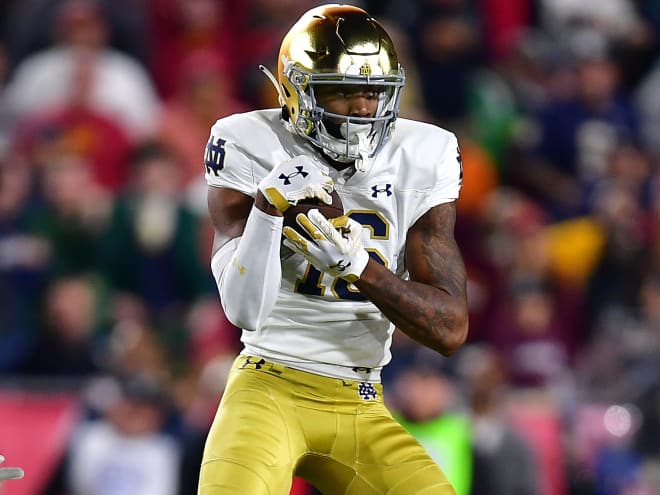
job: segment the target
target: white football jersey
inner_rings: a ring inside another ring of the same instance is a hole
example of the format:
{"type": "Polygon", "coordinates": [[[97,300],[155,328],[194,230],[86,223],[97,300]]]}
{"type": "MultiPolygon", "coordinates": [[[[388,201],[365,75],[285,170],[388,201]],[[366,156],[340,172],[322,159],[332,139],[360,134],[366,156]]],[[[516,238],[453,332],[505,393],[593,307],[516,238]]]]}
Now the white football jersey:
{"type": "MultiPolygon", "coordinates": [[[[297,155],[316,156],[320,165],[331,174],[347,215],[364,225],[363,244],[373,258],[401,277],[407,276],[404,254],[407,230],[433,206],[458,199],[462,178],[462,168],[455,134],[433,125],[399,118],[387,144],[367,165],[366,172],[357,172],[348,179],[325,163],[320,152],[289,130],[280,118],[281,110],[269,109],[234,115],[218,120],[212,128],[205,155],[206,179],[210,186],[232,188],[255,198],[258,183],[274,166],[297,155]]],[[[394,327],[375,305],[370,302],[351,284],[318,271],[303,258],[281,246],[282,280],[279,296],[271,314],[256,331],[242,331],[242,340],[246,354],[259,356],[297,368],[340,378],[378,381],[380,369],[389,362],[391,340],[394,327]]]]}

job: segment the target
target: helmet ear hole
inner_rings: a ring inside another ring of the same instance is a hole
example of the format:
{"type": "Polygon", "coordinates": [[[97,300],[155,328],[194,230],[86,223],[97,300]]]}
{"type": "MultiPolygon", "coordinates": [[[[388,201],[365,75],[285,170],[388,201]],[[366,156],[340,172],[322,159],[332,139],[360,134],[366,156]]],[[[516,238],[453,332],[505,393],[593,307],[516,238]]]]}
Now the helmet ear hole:
{"type": "Polygon", "coordinates": [[[292,96],[290,92],[287,87],[283,84],[282,83],[282,88],[287,98],[290,98],[292,96]]]}

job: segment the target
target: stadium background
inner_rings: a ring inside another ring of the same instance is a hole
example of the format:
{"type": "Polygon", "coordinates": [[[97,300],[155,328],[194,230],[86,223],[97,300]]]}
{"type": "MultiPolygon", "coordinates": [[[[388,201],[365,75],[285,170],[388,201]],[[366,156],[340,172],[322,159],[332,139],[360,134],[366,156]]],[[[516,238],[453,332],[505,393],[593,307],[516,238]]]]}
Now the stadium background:
{"type": "MultiPolygon", "coordinates": [[[[465,181],[458,207],[457,237],[468,267],[471,331],[467,347],[449,359],[436,358],[398,334],[384,379],[392,406],[449,473],[460,495],[660,495],[660,30],[660,3],[655,0],[375,0],[358,2],[383,21],[395,39],[408,78],[401,115],[436,123],[456,132],[462,145],[465,181]]],[[[274,66],[281,37],[298,15],[320,2],[293,0],[1,0],[0,5],[0,453],[26,470],[26,479],[4,483],[2,495],[192,494],[203,440],[222,389],[228,365],[238,346],[238,333],[223,316],[208,269],[211,234],[206,212],[202,157],[210,125],[222,115],[276,104],[273,89],[256,65],[274,66]],[[137,492],[141,483],[161,488],[137,492]]],[[[298,480],[292,493],[309,494],[313,491],[298,480]]]]}

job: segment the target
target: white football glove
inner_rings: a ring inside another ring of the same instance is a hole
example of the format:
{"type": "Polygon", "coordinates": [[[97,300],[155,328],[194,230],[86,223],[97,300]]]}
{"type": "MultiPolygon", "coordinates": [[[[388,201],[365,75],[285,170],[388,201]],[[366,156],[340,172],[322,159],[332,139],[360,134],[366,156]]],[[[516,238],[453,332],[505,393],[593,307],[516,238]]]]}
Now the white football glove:
{"type": "Polygon", "coordinates": [[[309,157],[302,155],[285,161],[276,166],[270,173],[259,182],[258,188],[269,202],[282,213],[302,199],[315,197],[328,204],[332,203],[331,193],[334,187],[333,181],[324,170],[309,157]]]}
{"type": "Polygon", "coordinates": [[[344,279],[350,283],[354,283],[359,279],[369,260],[369,255],[362,245],[362,225],[354,220],[344,216],[328,220],[316,208],[308,211],[307,215],[298,214],[296,218],[299,225],[308,232],[312,240],[307,239],[288,226],[283,228],[284,245],[304,257],[319,270],[344,279]]]}
{"type": "MultiPolygon", "coordinates": [[[[7,480],[18,479],[23,478],[24,474],[23,469],[16,467],[0,467],[0,482],[7,480]]],[[[4,456],[0,455],[0,464],[5,460],[4,456]]]]}

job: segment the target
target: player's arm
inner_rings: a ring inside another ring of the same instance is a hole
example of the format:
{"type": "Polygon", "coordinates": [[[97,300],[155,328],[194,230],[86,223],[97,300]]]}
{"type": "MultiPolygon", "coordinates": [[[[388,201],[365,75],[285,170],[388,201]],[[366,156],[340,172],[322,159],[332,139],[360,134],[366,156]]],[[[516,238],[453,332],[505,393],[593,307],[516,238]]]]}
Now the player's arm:
{"type": "Polygon", "coordinates": [[[268,214],[274,216],[281,216],[280,212],[266,201],[260,191],[254,201],[252,197],[235,190],[209,186],[207,197],[209,214],[214,228],[214,234],[213,254],[231,239],[242,237],[248,216],[253,205],[268,214]]]}
{"type": "Polygon", "coordinates": [[[284,227],[285,245],[297,253],[303,256],[319,270],[344,279],[353,284],[387,316],[390,321],[415,340],[445,355],[451,355],[466,341],[468,326],[465,267],[453,234],[455,222],[455,207],[453,201],[434,207],[423,215],[409,230],[405,251],[406,264],[410,275],[410,280],[403,280],[369,257],[361,242],[362,225],[345,216],[328,221],[318,210],[310,210],[306,216],[301,214],[297,218],[299,224],[309,235],[309,241],[290,227],[284,227]]]}
{"type": "Polygon", "coordinates": [[[207,200],[210,215],[215,231],[214,252],[211,264],[225,314],[233,324],[247,330],[256,330],[273,309],[280,289],[281,279],[280,247],[283,222],[282,212],[299,200],[309,197],[317,197],[329,203],[333,184],[327,174],[305,156],[298,156],[281,163],[259,182],[254,203],[250,196],[229,188],[209,187],[207,200]]]}
{"type": "Polygon", "coordinates": [[[363,294],[373,302],[399,329],[418,342],[445,355],[450,355],[460,348],[467,338],[468,326],[468,314],[466,294],[466,272],[463,260],[454,237],[454,230],[456,214],[454,201],[436,206],[423,215],[409,230],[405,251],[406,265],[410,275],[410,281],[401,279],[381,265],[371,260],[355,284],[363,294]]]}
{"type": "Polygon", "coordinates": [[[211,266],[219,291],[221,303],[227,317],[234,325],[247,330],[255,330],[259,324],[270,312],[275,303],[281,283],[280,249],[282,222],[281,214],[266,202],[260,192],[255,200],[246,194],[230,189],[209,186],[207,198],[209,214],[215,231],[212,262],[211,266]]]}

